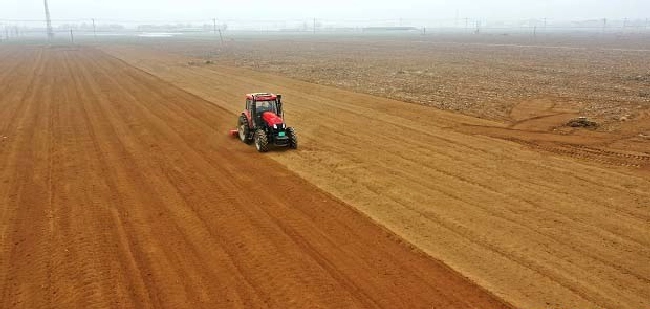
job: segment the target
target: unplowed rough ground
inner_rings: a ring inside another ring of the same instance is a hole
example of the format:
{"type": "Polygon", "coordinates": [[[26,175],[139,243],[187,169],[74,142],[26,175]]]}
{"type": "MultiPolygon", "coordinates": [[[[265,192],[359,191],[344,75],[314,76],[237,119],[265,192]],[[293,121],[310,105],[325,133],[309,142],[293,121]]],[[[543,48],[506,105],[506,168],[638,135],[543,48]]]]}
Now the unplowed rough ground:
{"type": "MultiPolygon", "coordinates": [[[[235,115],[96,50],[29,47],[2,47],[0,54],[0,308],[223,308],[228,307],[251,308],[383,307],[388,308],[503,308],[507,306],[448,268],[407,245],[362,215],[247,146],[231,141],[224,133],[235,115]]],[[[241,92],[238,86],[227,94],[241,92]]]]}
{"type": "MultiPolygon", "coordinates": [[[[544,133],[512,129],[503,124],[452,114],[428,107],[345,91],[274,75],[221,65],[189,65],[186,57],[155,52],[137,47],[105,47],[112,54],[235,113],[241,111],[244,93],[255,91],[279,92],[285,95],[287,121],[298,129],[302,147],[298,151],[269,153],[268,156],[296,171],[304,178],[342,199],[486,288],[521,308],[650,308],[650,182],[645,155],[639,154],[631,160],[642,167],[622,167],[572,156],[556,156],[557,151],[573,152],[579,147],[599,158],[620,158],[629,163],[623,154],[612,154],[584,146],[573,146],[560,149],[555,138],[544,133]],[[522,141],[553,139],[552,153],[539,148],[544,143],[533,143],[533,148],[521,143],[510,142],[507,138],[516,138],[522,141]]],[[[598,143],[598,135],[582,137],[578,134],[567,138],[588,143],[598,143]]]]}
{"type": "MultiPolygon", "coordinates": [[[[527,34],[509,35],[479,34],[445,34],[434,31],[426,35],[413,33],[296,35],[284,34],[251,36],[226,34],[227,41],[222,45],[215,44],[213,39],[186,40],[181,44],[174,44],[179,38],[140,40],[139,44],[154,48],[232,65],[369,94],[436,107],[467,115],[506,122],[511,121],[510,112],[520,104],[539,99],[549,99],[563,109],[570,108],[575,116],[587,116],[599,122],[601,131],[616,131],[632,122],[650,122],[650,32],[621,34],[577,33],[545,33],[536,37],[527,34]]],[[[565,123],[559,120],[554,126],[560,126],[565,123]]]]}

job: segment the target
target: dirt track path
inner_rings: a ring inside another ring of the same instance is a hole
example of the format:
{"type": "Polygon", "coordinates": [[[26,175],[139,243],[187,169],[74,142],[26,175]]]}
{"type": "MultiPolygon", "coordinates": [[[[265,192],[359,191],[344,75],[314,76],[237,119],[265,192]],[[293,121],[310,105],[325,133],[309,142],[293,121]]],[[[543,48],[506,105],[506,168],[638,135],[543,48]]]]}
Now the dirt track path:
{"type": "Polygon", "coordinates": [[[650,176],[642,170],[611,167],[540,153],[519,144],[487,137],[464,134],[454,129],[463,126],[499,126],[494,123],[447,113],[421,106],[353,93],[272,75],[219,65],[187,66],[187,58],[133,48],[111,48],[107,51],[125,60],[235,113],[241,109],[243,93],[255,91],[279,92],[285,95],[288,121],[297,127],[301,140],[301,151],[268,154],[313,183],[359,209],[424,250],[493,292],[522,308],[650,308],[650,176]]]}
{"type": "Polygon", "coordinates": [[[249,147],[234,142],[223,134],[233,116],[221,109],[107,55],[91,50],[42,49],[33,47],[0,49],[0,196],[0,308],[198,308],[262,308],[371,307],[400,308],[505,308],[504,304],[438,262],[412,249],[360,214],[249,147]]]}

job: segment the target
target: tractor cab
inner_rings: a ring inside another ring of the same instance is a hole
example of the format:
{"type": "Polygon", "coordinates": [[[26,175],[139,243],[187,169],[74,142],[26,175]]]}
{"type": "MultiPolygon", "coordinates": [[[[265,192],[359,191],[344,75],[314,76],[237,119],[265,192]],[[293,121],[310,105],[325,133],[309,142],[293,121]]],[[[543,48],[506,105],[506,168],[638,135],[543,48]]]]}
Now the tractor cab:
{"type": "Polygon", "coordinates": [[[246,95],[246,105],[244,110],[238,120],[237,127],[237,134],[243,142],[248,143],[254,141],[257,148],[260,152],[268,151],[269,145],[284,147],[297,148],[297,138],[293,128],[287,127],[284,121],[283,104],[281,99],[281,95],[277,95],[268,93],[255,93],[246,95]]]}
{"type": "Polygon", "coordinates": [[[266,124],[264,116],[267,113],[273,114],[277,117],[281,118],[283,117],[281,105],[283,104],[280,102],[281,96],[269,95],[261,95],[257,94],[252,96],[246,100],[246,112],[248,112],[247,118],[252,119],[254,123],[253,126],[256,127],[262,127],[266,124]]]}

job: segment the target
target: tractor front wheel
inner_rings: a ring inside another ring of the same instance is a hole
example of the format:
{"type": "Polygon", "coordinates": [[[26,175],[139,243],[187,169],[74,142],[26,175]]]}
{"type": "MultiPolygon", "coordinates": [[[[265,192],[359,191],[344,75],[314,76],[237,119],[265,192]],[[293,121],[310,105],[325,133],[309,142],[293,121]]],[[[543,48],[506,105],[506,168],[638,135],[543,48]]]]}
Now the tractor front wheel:
{"type": "Polygon", "coordinates": [[[248,125],[248,121],[244,115],[243,115],[238,118],[237,127],[239,137],[241,141],[247,144],[251,143],[250,142],[250,137],[249,139],[250,133],[250,129],[248,125]]]}
{"type": "Polygon", "coordinates": [[[293,127],[289,127],[291,128],[287,128],[287,130],[289,137],[289,148],[293,149],[297,149],[298,145],[298,142],[296,133],[293,127]]]}
{"type": "Polygon", "coordinates": [[[255,133],[255,137],[254,137],[256,149],[260,152],[266,152],[269,150],[268,139],[265,131],[261,129],[258,129],[255,133]]]}

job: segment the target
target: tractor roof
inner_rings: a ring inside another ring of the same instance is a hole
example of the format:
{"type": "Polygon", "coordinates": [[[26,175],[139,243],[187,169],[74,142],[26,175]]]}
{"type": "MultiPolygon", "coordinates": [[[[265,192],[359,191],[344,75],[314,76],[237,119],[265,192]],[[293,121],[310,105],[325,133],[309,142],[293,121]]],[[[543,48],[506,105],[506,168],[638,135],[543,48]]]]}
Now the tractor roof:
{"type": "Polygon", "coordinates": [[[277,95],[269,93],[250,93],[252,94],[247,94],[247,99],[253,99],[256,101],[266,101],[275,100],[277,99],[277,95]]]}

